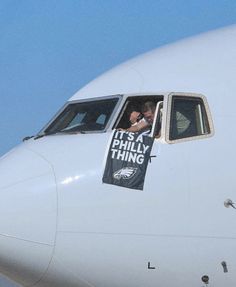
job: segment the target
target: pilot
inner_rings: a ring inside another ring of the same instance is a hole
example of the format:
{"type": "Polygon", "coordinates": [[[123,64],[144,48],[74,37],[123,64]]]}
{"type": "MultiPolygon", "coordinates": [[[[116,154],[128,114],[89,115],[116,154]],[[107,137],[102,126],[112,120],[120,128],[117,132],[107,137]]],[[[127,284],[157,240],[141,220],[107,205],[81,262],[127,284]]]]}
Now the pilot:
{"type": "Polygon", "coordinates": [[[138,132],[142,130],[146,130],[151,128],[152,126],[155,114],[156,105],[155,103],[151,101],[148,101],[144,103],[141,109],[141,110],[143,117],[140,121],[135,124],[131,125],[132,126],[128,128],[127,131],[132,132],[138,132]]]}

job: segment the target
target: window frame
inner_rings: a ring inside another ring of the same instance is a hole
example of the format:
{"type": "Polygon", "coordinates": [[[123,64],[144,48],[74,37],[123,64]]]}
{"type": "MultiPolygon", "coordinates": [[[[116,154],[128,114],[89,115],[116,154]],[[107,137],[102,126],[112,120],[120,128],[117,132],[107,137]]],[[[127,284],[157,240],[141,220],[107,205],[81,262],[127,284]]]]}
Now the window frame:
{"type": "Polygon", "coordinates": [[[159,100],[161,101],[157,102],[156,107],[154,119],[152,129],[150,135],[150,136],[156,140],[162,139],[164,135],[163,124],[164,108],[164,97],[163,95],[163,100],[159,100]],[[155,137],[157,136],[153,133],[156,131],[157,123],[158,125],[157,121],[158,111],[159,113],[161,109],[162,109],[162,117],[160,131],[160,135],[159,137],[155,137]],[[161,104],[162,106],[162,108],[160,106],[161,104]]]}
{"type": "Polygon", "coordinates": [[[182,142],[208,138],[213,136],[214,134],[214,127],[212,118],[211,114],[207,100],[205,96],[201,94],[191,93],[181,93],[173,92],[168,95],[167,112],[166,117],[165,140],[167,143],[172,144],[182,142]],[[201,135],[196,135],[194,136],[171,140],[170,137],[171,117],[173,102],[173,97],[177,97],[184,98],[184,97],[188,98],[192,98],[201,99],[203,103],[205,109],[210,131],[209,133],[201,135]]]}

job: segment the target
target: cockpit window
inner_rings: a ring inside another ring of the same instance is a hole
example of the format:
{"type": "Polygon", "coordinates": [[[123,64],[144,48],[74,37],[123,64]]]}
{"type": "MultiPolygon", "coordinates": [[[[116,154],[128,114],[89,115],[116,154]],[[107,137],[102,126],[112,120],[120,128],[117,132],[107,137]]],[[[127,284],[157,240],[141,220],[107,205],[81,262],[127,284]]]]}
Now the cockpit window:
{"type": "Polygon", "coordinates": [[[84,102],[80,103],[72,103],[67,106],[62,112],[49,126],[44,132],[45,135],[49,134],[60,133],[74,133],[79,132],[100,131],[104,130],[116,105],[118,101],[118,98],[113,98],[111,99],[101,100],[84,102]]]}
{"type": "Polygon", "coordinates": [[[169,140],[175,140],[193,137],[200,136],[204,136],[210,134],[210,127],[204,103],[201,98],[194,97],[190,97],[172,96],[172,103],[170,123],[169,140]]]}
{"type": "Polygon", "coordinates": [[[160,116],[163,105],[163,96],[159,95],[138,95],[136,96],[131,96],[127,98],[115,123],[113,128],[117,129],[128,130],[134,126],[138,126],[139,122],[148,122],[148,126],[141,130],[143,131],[145,130],[150,132],[150,135],[156,138],[160,136],[161,120],[160,116]],[[149,123],[148,121],[143,113],[144,108],[146,103],[147,107],[145,108],[151,112],[149,116],[149,123]],[[156,121],[158,121],[158,126],[157,128],[156,121]],[[154,106],[154,110],[150,107],[154,106]]]}

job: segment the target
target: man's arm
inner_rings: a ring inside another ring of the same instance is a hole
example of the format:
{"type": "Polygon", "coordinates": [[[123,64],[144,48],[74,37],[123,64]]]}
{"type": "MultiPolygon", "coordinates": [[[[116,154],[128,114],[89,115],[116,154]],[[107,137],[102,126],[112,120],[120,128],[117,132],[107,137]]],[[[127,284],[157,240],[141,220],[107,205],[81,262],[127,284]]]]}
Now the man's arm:
{"type": "Polygon", "coordinates": [[[141,120],[141,121],[136,124],[137,125],[131,126],[131,127],[127,129],[127,131],[132,132],[138,132],[148,127],[149,125],[145,120],[141,120]]]}

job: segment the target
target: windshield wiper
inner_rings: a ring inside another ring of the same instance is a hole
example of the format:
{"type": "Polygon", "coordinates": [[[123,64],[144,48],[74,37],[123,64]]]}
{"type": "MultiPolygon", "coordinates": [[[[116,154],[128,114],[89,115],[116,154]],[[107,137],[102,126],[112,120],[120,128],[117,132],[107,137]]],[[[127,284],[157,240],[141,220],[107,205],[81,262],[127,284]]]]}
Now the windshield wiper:
{"type": "Polygon", "coordinates": [[[34,140],[36,140],[45,136],[47,135],[45,134],[41,134],[43,135],[38,135],[34,137],[34,140]]]}
{"type": "Polygon", "coordinates": [[[24,137],[22,141],[23,141],[23,142],[28,140],[34,137],[35,136],[28,136],[24,137]]]}
{"type": "Polygon", "coordinates": [[[41,134],[35,136],[34,139],[35,140],[39,139],[46,136],[51,135],[58,133],[59,132],[53,132],[49,133],[41,134]]]}
{"type": "Polygon", "coordinates": [[[83,131],[72,132],[70,131],[59,131],[55,132],[52,132],[48,133],[35,136],[34,139],[35,140],[42,138],[46,136],[48,136],[56,134],[76,134],[81,133],[79,134],[84,134],[87,132],[83,131]]]}

